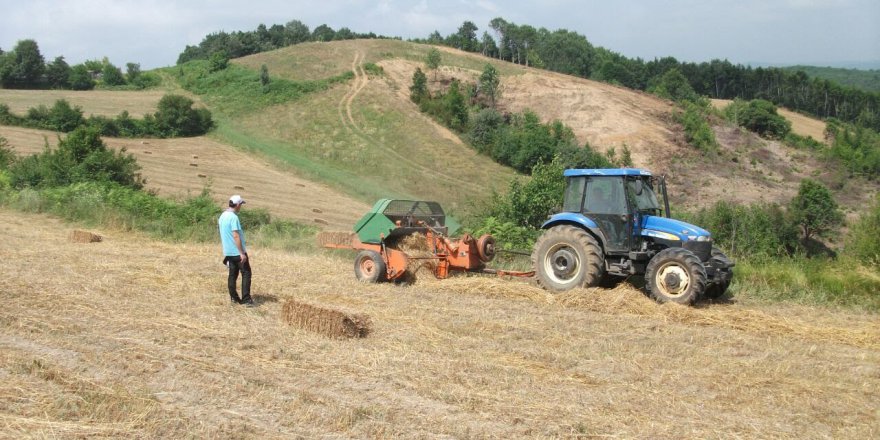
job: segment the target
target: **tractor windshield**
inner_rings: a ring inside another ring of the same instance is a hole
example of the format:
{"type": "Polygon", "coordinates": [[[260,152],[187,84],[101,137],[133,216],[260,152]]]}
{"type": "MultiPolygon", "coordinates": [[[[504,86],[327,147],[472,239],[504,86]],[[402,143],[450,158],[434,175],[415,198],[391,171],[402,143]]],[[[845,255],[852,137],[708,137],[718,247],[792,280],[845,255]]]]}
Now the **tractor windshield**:
{"type": "Polygon", "coordinates": [[[648,179],[637,178],[633,179],[627,180],[627,186],[633,202],[638,211],[649,211],[653,213],[657,213],[661,212],[661,207],[648,179]]]}

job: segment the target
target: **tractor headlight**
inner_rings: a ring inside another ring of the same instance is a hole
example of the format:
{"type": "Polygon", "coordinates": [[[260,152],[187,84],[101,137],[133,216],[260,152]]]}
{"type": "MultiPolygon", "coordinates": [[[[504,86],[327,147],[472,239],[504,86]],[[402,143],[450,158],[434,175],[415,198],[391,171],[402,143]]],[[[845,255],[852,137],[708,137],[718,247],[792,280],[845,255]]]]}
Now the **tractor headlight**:
{"type": "Polygon", "coordinates": [[[696,238],[696,241],[700,242],[711,241],[711,237],[709,236],[700,236],[696,238]]]}

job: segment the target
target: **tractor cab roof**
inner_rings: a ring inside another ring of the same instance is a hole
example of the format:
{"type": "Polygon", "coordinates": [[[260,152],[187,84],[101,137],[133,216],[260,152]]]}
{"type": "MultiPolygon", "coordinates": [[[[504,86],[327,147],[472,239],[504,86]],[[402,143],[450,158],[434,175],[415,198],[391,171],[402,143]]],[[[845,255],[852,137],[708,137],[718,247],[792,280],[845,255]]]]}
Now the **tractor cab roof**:
{"type": "Polygon", "coordinates": [[[651,172],[647,170],[631,168],[615,168],[611,169],[568,169],[564,171],[564,177],[587,176],[652,176],[651,172]]]}

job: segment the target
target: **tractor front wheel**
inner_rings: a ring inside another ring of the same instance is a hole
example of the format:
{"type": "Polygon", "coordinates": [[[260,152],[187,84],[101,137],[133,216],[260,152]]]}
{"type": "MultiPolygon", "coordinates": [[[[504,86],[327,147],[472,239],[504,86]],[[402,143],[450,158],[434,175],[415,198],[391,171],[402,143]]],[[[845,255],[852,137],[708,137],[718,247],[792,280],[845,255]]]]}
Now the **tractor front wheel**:
{"type": "Polygon", "coordinates": [[[699,258],[691,252],[683,248],[667,248],[655,255],[649,262],[646,269],[646,284],[651,296],[659,302],[672,302],[689,305],[702,295],[706,289],[707,279],[707,274],[699,258]]]}
{"type": "Polygon", "coordinates": [[[386,269],[386,264],[379,253],[371,250],[362,250],[356,256],[354,264],[354,270],[356,278],[360,281],[374,283],[382,281],[387,278],[386,269]]]}
{"type": "Polygon", "coordinates": [[[604,259],[601,248],[596,239],[583,229],[568,225],[564,225],[551,228],[544,232],[537,241],[532,256],[532,261],[536,279],[538,285],[553,292],[562,292],[578,287],[590,287],[598,285],[604,274],[604,259]]]}

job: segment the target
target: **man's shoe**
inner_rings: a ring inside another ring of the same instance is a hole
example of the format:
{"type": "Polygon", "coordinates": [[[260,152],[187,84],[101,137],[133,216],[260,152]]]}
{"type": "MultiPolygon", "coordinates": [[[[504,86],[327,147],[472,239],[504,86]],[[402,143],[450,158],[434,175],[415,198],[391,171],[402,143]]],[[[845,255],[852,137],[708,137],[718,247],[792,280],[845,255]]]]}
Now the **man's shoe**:
{"type": "Polygon", "coordinates": [[[234,298],[230,298],[231,305],[232,304],[241,304],[241,301],[238,299],[234,298]]]}
{"type": "Polygon", "coordinates": [[[248,300],[246,301],[242,301],[241,304],[249,308],[256,307],[256,303],[252,300],[248,300]]]}

